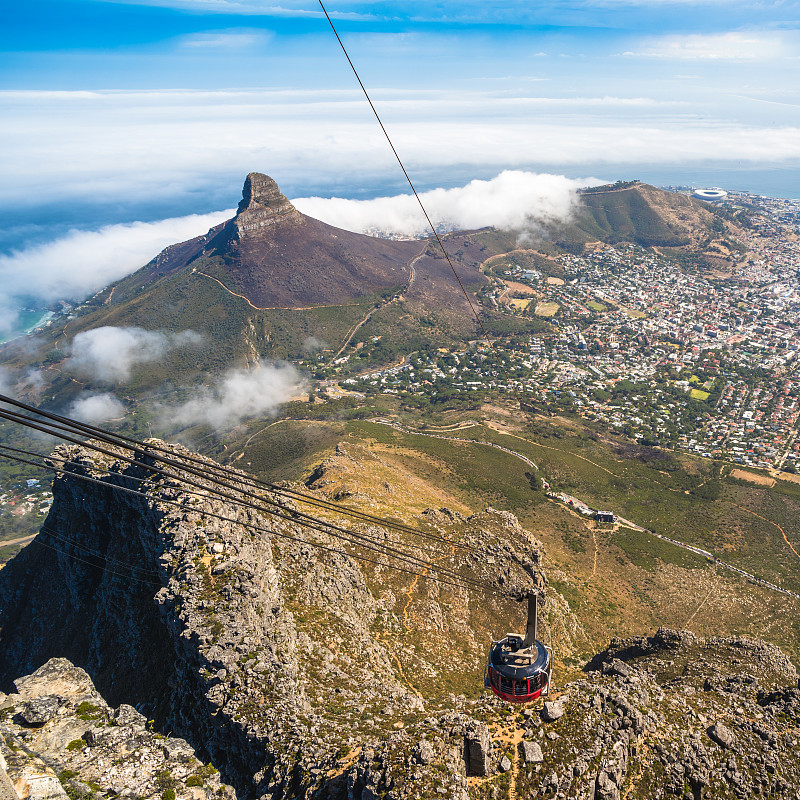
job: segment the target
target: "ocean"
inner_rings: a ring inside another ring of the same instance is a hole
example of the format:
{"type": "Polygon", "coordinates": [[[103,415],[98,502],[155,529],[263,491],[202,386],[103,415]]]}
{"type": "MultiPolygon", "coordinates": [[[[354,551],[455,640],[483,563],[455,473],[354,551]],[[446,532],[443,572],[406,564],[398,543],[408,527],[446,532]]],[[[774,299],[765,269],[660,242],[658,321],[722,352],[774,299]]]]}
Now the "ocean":
{"type": "Polygon", "coordinates": [[[28,308],[18,312],[17,322],[13,330],[4,336],[0,336],[0,344],[1,344],[29,333],[46,322],[54,316],[54,312],[48,310],[43,308],[35,309],[28,308]]]}

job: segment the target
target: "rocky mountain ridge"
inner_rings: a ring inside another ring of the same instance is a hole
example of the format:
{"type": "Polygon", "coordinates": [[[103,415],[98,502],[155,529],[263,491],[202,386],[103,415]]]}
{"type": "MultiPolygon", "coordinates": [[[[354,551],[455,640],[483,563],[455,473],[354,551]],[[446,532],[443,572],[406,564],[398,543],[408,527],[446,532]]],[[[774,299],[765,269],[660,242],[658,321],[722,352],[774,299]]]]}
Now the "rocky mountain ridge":
{"type": "MultiPolygon", "coordinates": [[[[462,587],[450,587],[362,562],[358,548],[344,548],[328,534],[221,500],[207,488],[190,491],[180,480],[72,445],[55,449],[54,505],[40,537],[0,572],[0,688],[11,692],[11,681],[56,657],[69,659],[86,670],[112,704],[139,704],[160,731],[182,735],[241,797],[419,798],[618,798],[795,796],[800,782],[800,689],[795,668],[777,647],[743,638],[700,640],[690,633],[659,630],[654,636],[615,641],[568,682],[556,672],[556,691],[541,708],[513,708],[480,689],[487,639],[523,625],[518,603],[462,587]],[[118,492],[114,485],[145,491],[147,498],[118,492]]],[[[469,516],[445,509],[430,509],[408,521],[480,551],[417,542],[418,552],[464,575],[516,591],[545,585],[541,546],[509,513],[488,510],[469,516]]],[[[541,635],[559,653],[569,650],[570,610],[550,588],[541,635]]],[[[364,468],[357,452],[342,444],[339,455],[313,474],[317,492],[340,490],[348,463],[364,468]]],[[[398,545],[401,534],[366,526],[360,529],[398,545]]],[[[173,445],[175,456],[189,454],[173,445]]]]}

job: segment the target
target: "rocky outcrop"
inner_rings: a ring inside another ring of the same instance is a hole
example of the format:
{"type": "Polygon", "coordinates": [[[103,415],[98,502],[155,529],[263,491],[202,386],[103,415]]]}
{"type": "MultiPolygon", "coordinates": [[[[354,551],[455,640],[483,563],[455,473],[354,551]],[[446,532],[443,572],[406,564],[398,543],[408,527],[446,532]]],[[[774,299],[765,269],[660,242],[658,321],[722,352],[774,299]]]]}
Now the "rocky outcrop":
{"type": "Polygon", "coordinates": [[[284,195],[280,191],[275,181],[270,177],[260,173],[250,173],[245,180],[242,199],[239,204],[233,223],[239,238],[257,237],[263,234],[264,230],[278,224],[285,225],[295,225],[302,224],[304,218],[284,195]]]}
{"type": "Polygon", "coordinates": [[[529,718],[522,746],[524,762],[516,787],[520,797],[556,791],[566,797],[615,800],[624,796],[655,798],[684,797],[700,798],[768,796],[792,798],[800,781],[800,744],[796,732],[798,709],[792,702],[797,681],[795,669],[780,650],[762,642],[740,638],[703,640],[685,631],[659,630],[654,636],[615,641],[589,664],[587,677],[564,688],[564,713],[552,722],[552,714],[529,718]],[[531,761],[528,738],[541,742],[542,762],[531,761]],[[791,688],[766,690],[789,681],[791,688]],[[709,675],[720,689],[708,688],[709,675]]]}
{"type": "Polygon", "coordinates": [[[59,800],[100,794],[142,799],[172,797],[182,800],[234,799],[232,787],[221,784],[217,770],[197,759],[194,750],[185,740],[162,735],[152,730],[152,723],[130,706],[110,707],[97,691],[86,672],[64,659],[51,659],[34,673],[14,681],[17,691],[9,695],[0,694],[0,796],[5,800],[59,800]]]}
{"type": "MultiPolygon", "coordinates": [[[[438,794],[447,797],[504,797],[492,792],[504,775],[513,775],[516,796],[609,800],[631,797],[665,800],[672,798],[745,798],[760,796],[795,800],[800,781],[799,690],[796,679],[791,686],[769,691],[752,675],[746,684],[737,684],[744,663],[734,664],[730,652],[741,649],[741,640],[700,640],[688,633],[662,630],[655,637],[672,645],[622,663],[625,669],[590,669],[585,678],[560,687],[559,715],[505,706],[488,697],[461,704],[458,711],[425,721],[425,760],[400,757],[419,732],[389,736],[382,747],[368,753],[370,769],[363,769],[355,796],[407,797],[438,794]],[[740,690],[722,693],[702,688],[707,674],[715,674],[724,685],[738,685],[740,690]],[[403,768],[415,771],[402,780],[403,768]],[[410,793],[409,780],[418,794],[410,793]]],[[[785,675],[774,674],[765,678],[766,685],[791,677],[792,669],[785,675]]],[[[750,652],[757,654],[764,643],[750,642],[750,652]]]]}

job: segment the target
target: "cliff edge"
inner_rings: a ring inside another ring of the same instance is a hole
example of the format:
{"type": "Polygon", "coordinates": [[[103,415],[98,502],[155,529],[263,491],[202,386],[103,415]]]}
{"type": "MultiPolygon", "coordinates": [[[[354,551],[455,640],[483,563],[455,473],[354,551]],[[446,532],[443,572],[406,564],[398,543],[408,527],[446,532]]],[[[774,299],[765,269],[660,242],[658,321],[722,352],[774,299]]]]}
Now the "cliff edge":
{"type": "MultiPolygon", "coordinates": [[[[202,761],[211,763],[240,797],[410,800],[430,795],[463,800],[534,797],[597,798],[743,798],[758,795],[795,800],[800,778],[800,689],[795,668],[778,647],[744,638],[700,639],[690,633],[660,629],[653,636],[614,641],[572,681],[555,675],[556,692],[541,706],[524,708],[504,704],[482,689],[482,670],[489,638],[523,626],[521,605],[501,595],[430,580],[441,568],[515,592],[546,585],[540,543],[511,514],[490,509],[469,516],[450,509],[428,509],[405,520],[440,539],[418,539],[405,532],[362,525],[357,529],[390,544],[412,546],[435,565],[419,576],[390,570],[374,554],[303,526],[291,501],[265,494],[281,508],[247,509],[215,494],[210,483],[188,488],[179,469],[168,476],[72,445],[58,447],[50,458],[57,471],[52,510],[39,536],[0,572],[0,688],[10,693],[14,722],[32,682],[11,682],[66,657],[87,672],[110,704],[138,705],[159,731],[184,737],[202,761]]],[[[371,468],[357,450],[344,446],[314,474],[314,486],[338,491],[347,481],[348,462],[356,472],[371,468]]],[[[573,621],[563,598],[550,589],[540,636],[563,654],[573,621]]],[[[171,445],[172,457],[192,456],[212,468],[213,462],[171,445]]],[[[115,735],[107,722],[89,737],[115,735]]],[[[104,710],[98,719],[116,719],[119,713],[104,710]]],[[[124,795],[118,782],[107,789],[124,795]]],[[[233,483],[245,488],[243,473],[233,483]]]]}

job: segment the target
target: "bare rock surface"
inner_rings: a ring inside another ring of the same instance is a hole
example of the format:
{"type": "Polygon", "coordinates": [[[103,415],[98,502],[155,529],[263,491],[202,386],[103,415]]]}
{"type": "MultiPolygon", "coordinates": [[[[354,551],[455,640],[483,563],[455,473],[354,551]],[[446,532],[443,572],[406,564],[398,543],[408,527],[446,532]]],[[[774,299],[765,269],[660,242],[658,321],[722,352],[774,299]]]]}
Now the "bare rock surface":
{"type": "Polygon", "coordinates": [[[250,173],[246,178],[243,190],[243,197],[239,205],[234,223],[239,237],[258,236],[266,228],[279,224],[302,224],[302,216],[281,192],[273,179],[260,173],[250,173]]]}
{"type": "Polygon", "coordinates": [[[65,659],[53,658],[31,675],[16,680],[18,693],[7,696],[0,706],[0,799],[59,800],[100,794],[143,798],[161,798],[170,789],[176,798],[188,800],[234,799],[233,789],[221,783],[216,769],[201,762],[186,741],[163,736],[149,729],[146,720],[133,709],[111,709],[96,691],[88,675],[65,659]],[[43,709],[46,713],[32,713],[32,709],[43,709]]]}
{"type": "MultiPolygon", "coordinates": [[[[8,690],[19,675],[36,671],[33,676],[17,680],[18,693],[46,683],[37,696],[57,695],[98,704],[101,696],[81,671],[58,670],[54,676],[39,674],[53,655],[66,658],[91,674],[110,704],[120,707],[110,718],[128,730],[141,730],[145,720],[130,706],[137,705],[159,729],[187,737],[241,794],[276,797],[372,787],[375,766],[362,764],[363,753],[378,746],[398,721],[406,729],[393,734],[405,749],[403,757],[429,773],[440,754],[423,744],[427,698],[415,687],[420,680],[432,681],[437,709],[453,707],[433,681],[441,669],[482,674],[483,642],[469,632],[470,607],[484,600],[460,588],[446,589],[364,565],[321,530],[312,535],[327,548],[321,551],[303,542],[309,531],[290,521],[232,504],[199,488],[191,491],[174,479],[72,446],[60,446],[51,459],[63,471],[54,483],[54,504],[41,540],[54,546],[25,550],[0,573],[0,679],[8,690]],[[428,655],[442,640],[466,632],[465,651],[432,663],[428,655]],[[148,499],[112,491],[110,484],[133,485],[149,494],[148,499]],[[101,483],[92,485],[73,479],[73,471],[101,483]],[[87,559],[86,553],[103,553],[103,559],[87,559]]],[[[544,585],[537,542],[510,514],[487,510],[469,518],[440,508],[423,514],[420,524],[438,535],[451,534],[490,553],[490,562],[468,548],[445,550],[447,567],[514,592],[544,585]]],[[[455,774],[466,774],[466,760],[484,776],[495,770],[487,725],[467,718],[453,723],[449,736],[455,774]]],[[[88,748],[120,746],[113,726],[89,733],[88,748]]],[[[520,608],[511,600],[493,609],[499,620],[520,608]]],[[[359,524],[359,534],[383,540],[387,531],[359,524]]],[[[441,545],[434,539],[425,555],[443,563],[441,545]]],[[[273,497],[289,515],[293,502],[273,497]]],[[[175,455],[190,455],[175,445],[175,455]]]]}

